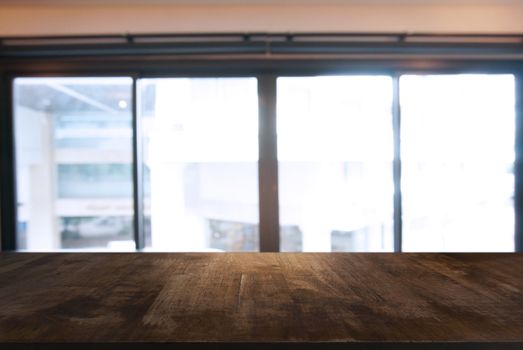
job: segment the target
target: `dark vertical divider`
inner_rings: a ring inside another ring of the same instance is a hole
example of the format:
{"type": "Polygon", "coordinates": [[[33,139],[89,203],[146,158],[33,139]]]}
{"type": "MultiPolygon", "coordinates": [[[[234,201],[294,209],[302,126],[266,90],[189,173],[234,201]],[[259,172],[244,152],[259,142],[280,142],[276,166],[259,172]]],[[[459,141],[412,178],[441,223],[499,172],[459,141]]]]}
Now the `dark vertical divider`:
{"type": "Polygon", "coordinates": [[[133,78],[132,91],[132,113],[133,137],[132,141],[133,171],[133,198],[134,220],[134,238],[137,251],[143,249],[145,245],[143,221],[144,221],[143,212],[143,168],[142,145],[142,128],[141,117],[139,114],[140,105],[139,103],[137,78],[133,78]]]}
{"type": "Polygon", "coordinates": [[[275,252],[279,251],[279,220],[278,197],[278,171],[277,148],[276,121],[276,76],[272,75],[263,75],[258,78],[259,116],[259,165],[258,169],[259,179],[259,192],[260,248],[260,252],[275,252]]]}
{"type": "Polygon", "coordinates": [[[14,139],[14,125],[12,109],[12,103],[13,89],[12,80],[7,75],[0,72],[0,172],[0,220],[1,250],[7,251],[16,249],[16,224],[17,220],[16,207],[16,189],[14,139]]]}
{"type": "Polygon", "coordinates": [[[393,147],[394,151],[393,168],[394,196],[394,211],[393,215],[394,225],[394,252],[402,252],[402,204],[401,181],[401,119],[400,96],[400,76],[396,74],[393,78],[393,147]]]}
{"type": "Polygon", "coordinates": [[[519,70],[517,74],[515,75],[516,79],[515,98],[516,102],[516,113],[515,155],[514,174],[515,178],[514,207],[515,213],[515,252],[523,252],[523,71],[519,70]]]}

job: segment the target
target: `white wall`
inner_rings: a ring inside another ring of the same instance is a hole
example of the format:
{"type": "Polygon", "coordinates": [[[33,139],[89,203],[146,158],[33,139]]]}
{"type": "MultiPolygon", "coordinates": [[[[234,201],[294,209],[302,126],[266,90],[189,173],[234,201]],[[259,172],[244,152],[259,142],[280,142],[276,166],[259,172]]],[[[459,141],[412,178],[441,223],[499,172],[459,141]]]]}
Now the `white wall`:
{"type": "Polygon", "coordinates": [[[353,32],[357,31],[416,32],[489,32],[494,33],[523,32],[523,1],[502,2],[498,4],[471,6],[469,1],[461,5],[434,5],[421,5],[417,4],[403,5],[390,5],[390,1],[379,7],[374,0],[371,5],[362,5],[360,1],[352,5],[335,4],[319,5],[305,1],[302,5],[295,3],[291,5],[261,4],[240,5],[236,4],[209,5],[201,2],[197,5],[177,4],[152,4],[148,5],[138,4],[123,6],[121,2],[114,2],[110,5],[23,5],[0,5],[0,36],[17,35],[88,34],[102,33],[107,34],[119,33],[170,32],[207,32],[218,31],[222,32],[255,31],[271,32],[280,31],[334,31],[353,32]]]}

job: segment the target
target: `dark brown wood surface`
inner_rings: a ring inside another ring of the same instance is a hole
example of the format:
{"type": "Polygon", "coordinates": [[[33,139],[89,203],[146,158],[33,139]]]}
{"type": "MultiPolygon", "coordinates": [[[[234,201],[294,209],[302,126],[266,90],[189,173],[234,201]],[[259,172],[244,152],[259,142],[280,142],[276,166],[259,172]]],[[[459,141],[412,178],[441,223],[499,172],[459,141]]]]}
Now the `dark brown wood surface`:
{"type": "Polygon", "coordinates": [[[110,344],[134,342],[147,344],[232,343],[291,343],[325,342],[329,344],[360,345],[365,342],[388,344],[461,343],[466,344],[501,343],[523,349],[523,254],[380,254],[306,253],[166,254],[151,253],[135,254],[52,254],[0,253],[0,348],[22,344],[76,343],[81,344],[110,344]]]}

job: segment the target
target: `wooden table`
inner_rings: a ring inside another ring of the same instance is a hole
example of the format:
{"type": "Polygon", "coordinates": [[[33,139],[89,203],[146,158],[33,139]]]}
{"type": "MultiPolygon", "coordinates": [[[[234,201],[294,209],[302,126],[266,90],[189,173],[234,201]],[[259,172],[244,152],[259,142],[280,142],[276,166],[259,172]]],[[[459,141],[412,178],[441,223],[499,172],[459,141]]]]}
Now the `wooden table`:
{"type": "Polygon", "coordinates": [[[76,253],[63,254],[0,253],[0,349],[190,349],[194,348],[239,349],[440,349],[523,349],[523,254],[347,254],[342,253],[288,254],[284,253],[186,254],[131,253],[127,254],[76,253]]]}

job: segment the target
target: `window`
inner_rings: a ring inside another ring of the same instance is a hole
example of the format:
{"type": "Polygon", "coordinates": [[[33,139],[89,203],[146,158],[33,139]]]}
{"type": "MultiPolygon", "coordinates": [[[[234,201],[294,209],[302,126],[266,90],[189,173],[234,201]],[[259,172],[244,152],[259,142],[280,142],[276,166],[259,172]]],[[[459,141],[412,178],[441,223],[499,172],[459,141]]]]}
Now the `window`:
{"type": "MultiPolygon", "coordinates": [[[[456,74],[470,71],[469,63],[435,58],[431,61],[398,61],[318,60],[307,56],[300,60],[239,60],[239,66],[225,60],[177,60],[174,68],[171,59],[151,57],[143,62],[134,57],[119,68],[116,60],[98,66],[99,58],[83,58],[77,61],[57,60],[65,65],[67,77],[51,76],[60,65],[31,65],[28,59],[10,70],[0,63],[6,74],[0,74],[0,123],[0,173],[2,246],[23,251],[112,251],[235,252],[277,251],[288,252],[505,252],[523,249],[523,201],[523,136],[516,133],[523,124],[519,64],[505,66],[493,61],[477,62],[477,74],[456,74]]],[[[270,44],[276,57],[288,49],[305,50],[317,43],[283,40],[270,44]]],[[[249,38],[246,48],[266,50],[255,38],[249,38]]],[[[360,49],[347,41],[340,49],[360,49]]],[[[335,50],[335,40],[322,48],[335,50]]],[[[102,49],[91,54],[104,56],[102,49]]],[[[235,50],[231,45],[219,50],[235,50]]],[[[287,51],[286,55],[304,54],[287,51]]]]}
{"type": "Polygon", "coordinates": [[[18,219],[17,232],[18,249],[33,251],[49,251],[63,249],[134,250],[132,190],[132,117],[131,110],[132,80],[128,78],[17,78],[14,82],[14,117],[15,123],[18,219]]]}
{"type": "Polygon", "coordinates": [[[393,251],[393,188],[392,167],[393,151],[392,128],[392,78],[384,76],[325,76],[321,77],[306,77],[278,78],[278,110],[277,117],[280,205],[281,238],[282,246],[289,251],[393,251]],[[296,230],[288,230],[289,225],[296,230]]]}
{"type": "Polygon", "coordinates": [[[145,216],[150,225],[146,226],[146,247],[153,250],[184,251],[258,251],[258,180],[257,171],[258,149],[258,115],[257,82],[256,78],[175,78],[171,79],[144,79],[139,81],[143,132],[143,166],[148,179],[145,183],[145,216]]]}
{"type": "Polygon", "coordinates": [[[514,167],[515,103],[515,83],[513,75],[406,75],[401,78],[402,143],[403,237],[403,250],[411,251],[514,251],[514,167]]]}

